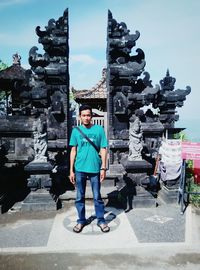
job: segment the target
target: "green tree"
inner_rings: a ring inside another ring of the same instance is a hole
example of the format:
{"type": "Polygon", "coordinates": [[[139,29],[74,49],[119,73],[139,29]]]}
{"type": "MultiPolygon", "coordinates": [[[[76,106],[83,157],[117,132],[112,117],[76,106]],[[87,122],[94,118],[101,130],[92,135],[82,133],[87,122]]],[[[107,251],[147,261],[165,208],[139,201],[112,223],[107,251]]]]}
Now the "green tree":
{"type": "Polygon", "coordinates": [[[184,131],[181,131],[181,132],[174,134],[174,139],[181,139],[183,141],[188,141],[189,139],[187,135],[184,131]]]}
{"type": "MultiPolygon", "coordinates": [[[[9,66],[6,64],[0,59],[0,71],[1,71],[7,68],[9,66]]],[[[0,102],[3,98],[4,100],[6,96],[6,92],[2,89],[0,89],[0,102]]]]}
{"type": "Polygon", "coordinates": [[[2,61],[0,58],[0,71],[5,69],[9,66],[3,62],[2,61]]]}

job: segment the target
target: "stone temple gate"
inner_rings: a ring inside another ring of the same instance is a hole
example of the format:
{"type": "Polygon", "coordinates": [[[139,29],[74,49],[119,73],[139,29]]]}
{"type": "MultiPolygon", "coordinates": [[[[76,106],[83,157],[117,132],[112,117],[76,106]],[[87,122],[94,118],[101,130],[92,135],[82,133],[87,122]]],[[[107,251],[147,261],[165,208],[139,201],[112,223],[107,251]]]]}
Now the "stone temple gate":
{"type": "Polygon", "coordinates": [[[174,89],[176,79],[171,77],[168,70],[165,77],[160,82],[160,86],[153,87],[149,73],[144,71],[145,65],[145,55],[142,49],[138,48],[132,53],[132,49],[136,46],[136,42],[140,36],[138,30],[132,35],[124,22],[118,23],[113,17],[109,10],[108,15],[107,40],[107,98],[108,120],[109,156],[109,170],[111,175],[116,173],[118,181],[123,184],[127,183],[128,189],[135,184],[135,195],[149,203],[152,201],[144,188],[146,183],[147,190],[151,185],[149,176],[153,174],[163,134],[167,131],[169,138],[173,138],[173,135],[179,131],[175,127],[175,122],[179,117],[176,113],[176,107],[182,107],[184,101],[191,90],[188,85],[185,90],[174,89]],[[153,113],[155,108],[158,113],[153,113]]]}
{"type": "MultiPolygon", "coordinates": [[[[45,54],[39,54],[36,45],[30,49],[29,56],[30,70],[24,70],[20,64],[20,58],[18,54],[14,55],[14,61],[12,66],[0,72],[0,91],[5,93],[5,113],[0,116],[0,179],[2,212],[6,211],[13,203],[19,200],[23,201],[22,209],[56,209],[56,203],[54,199],[67,190],[73,189],[69,182],[68,175],[69,152],[68,145],[72,121],[69,103],[69,73],[68,69],[69,53],[68,37],[69,33],[68,18],[68,10],[65,10],[63,15],[58,20],[50,19],[44,31],[36,26],[36,33],[39,37],[38,42],[42,44],[45,54]],[[15,193],[15,201],[9,198],[15,193]],[[17,198],[16,192],[17,188],[20,191],[17,198]]],[[[119,23],[113,18],[112,13],[108,10],[106,89],[107,93],[106,108],[108,117],[107,122],[107,131],[109,143],[108,173],[106,181],[109,186],[121,186],[121,188],[135,189],[135,201],[139,198],[147,202],[146,206],[151,201],[152,195],[148,190],[148,179],[153,173],[162,136],[167,130],[170,137],[183,129],[175,129],[175,123],[178,119],[176,112],[176,107],[181,107],[186,97],[191,91],[189,86],[184,90],[178,89],[174,90],[175,84],[175,78],[171,77],[168,70],[165,76],[155,88],[152,84],[149,73],[145,71],[145,55],[141,48],[136,49],[136,54],[132,53],[132,49],[136,46],[136,42],[141,34],[137,31],[132,35],[124,22],[119,23]],[[152,108],[157,109],[156,114],[152,108]]]]}

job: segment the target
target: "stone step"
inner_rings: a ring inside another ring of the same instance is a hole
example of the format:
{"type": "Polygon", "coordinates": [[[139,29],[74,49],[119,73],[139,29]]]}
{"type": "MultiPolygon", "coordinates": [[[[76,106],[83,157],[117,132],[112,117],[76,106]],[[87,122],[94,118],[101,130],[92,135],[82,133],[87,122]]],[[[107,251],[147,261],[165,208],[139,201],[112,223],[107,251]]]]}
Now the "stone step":
{"type": "Polygon", "coordinates": [[[161,190],[160,190],[158,194],[158,198],[163,201],[167,204],[173,204],[178,202],[178,189],[174,188],[176,189],[169,189],[164,186],[163,185],[161,190]]]}
{"type": "MultiPolygon", "coordinates": [[[[101,187],[101,193],[102,199],[107,199],[112,193],[117,192],[117,188],[114,186],[104,186],[104,182],[103,185],[101,187]]],[[[70,190],[68,191],[67,191],[63,194],[59,196],[59,199],[62,200],[75,200],[76,196],[76,190],[70,190]]],[[[92,189],[91,188],[90,183],[87,183],[86,187],[86,191],[85,198],[88,199],[93,199],[92,189]]]]}
{"type": "MultiPolygon", "coordinates": [[[[117,188],[118,187],[111,187],[103,186],[102,185],[101,190],[102,199],[107,199],[107,204],[114,206],[118,208],[127,208],[128,196],[121,193],[120,192],[117,188]]],[[[136,188],[136,195],[133,196],[132,203],[132,207],[135,208],[140,208],[145,207],[143,208],[156,207],[157,205],[157,199],[155,198],[148,192],[143,188],[139,186],[137,187],[136,188]]],[[[76,200],[76,190],[72,190],[74,191],[68,191],[58,197],[62,201],[76,200]]],[[[86,194],[85,196],[86,200],[92,200],[93,196],[91,188],[89,184],[89,182],[86,187],[86,194]]]]}
{"type": "Polygon", "coordinates": [[[57,204],[54,200],[49,192],[43,189],[41,190],[36,191],[38,192],[31,191],[22,203],[21,205],[21,209],[19,209],[23,212],[30,211],[50,211],[57,210],[57,204]]]}
{"type": "Polygon", "coordinates": [[[136,186],[136,194],[133,198],[132,202],[133,208],[143,208],[156,207],[157,205],[157,199],[153,197],[153,195],[142,187],[143,186],[136,186]]]}

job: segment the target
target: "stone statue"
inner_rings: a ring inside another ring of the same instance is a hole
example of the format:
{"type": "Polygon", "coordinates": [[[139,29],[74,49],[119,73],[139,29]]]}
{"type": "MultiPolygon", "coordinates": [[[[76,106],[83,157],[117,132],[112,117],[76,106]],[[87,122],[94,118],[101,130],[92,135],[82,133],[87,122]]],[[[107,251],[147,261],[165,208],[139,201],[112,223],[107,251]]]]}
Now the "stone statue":
{"type": "Polygon", "coordinates": [[[38,121],[35,121],[34,125],[34,129],[33,133],[34,137],[34,149],[35,153],[34,162],[46,162],[47,160],[46,154],[47,150],[47,134],[44,130],[44,124],[41,123],[41,119],[39,117],[38,121]]]}
{"type": "Polygon", "coordinates": [[[124,114],[126,113],[126,109],[125,98],[123,98],[122,94],[119,94],[115,96],[114,101],[114,113],[117,114],[124,114]]]}
{"type": "Polygon", "coordinates": [[[13,64],[17,65],[21,65],[21,56],[17,53],[16,52],[13,56],[13,64]]]}
{"type": "Polygon", "coordinates": [[[128,159],[129,161],[142,160],[142,157],[141,152],[143,147],[142,140],[142,136],[143,136],[141,128],[141,124],[140,120],[138,116],[135,115],[130,118],[129,138],[129,154],[128,159]]]}

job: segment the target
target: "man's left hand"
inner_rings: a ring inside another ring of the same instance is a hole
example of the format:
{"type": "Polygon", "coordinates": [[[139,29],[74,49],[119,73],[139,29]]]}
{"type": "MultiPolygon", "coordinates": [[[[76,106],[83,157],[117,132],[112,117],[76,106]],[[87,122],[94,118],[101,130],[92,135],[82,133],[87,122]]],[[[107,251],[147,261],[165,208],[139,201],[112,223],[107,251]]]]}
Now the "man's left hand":
{"type": "Polygon", "coordinates": [[[106,175],[106,171],[105,170],[101,170],[100,173],[100,182],[103,182],[105,179],[106,175]]]}

